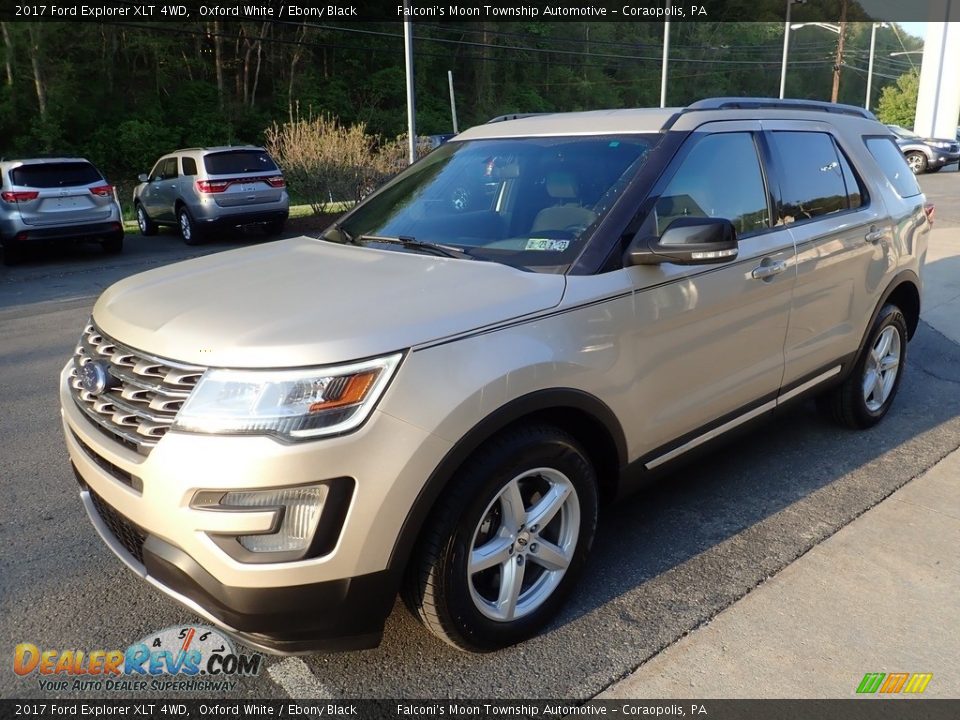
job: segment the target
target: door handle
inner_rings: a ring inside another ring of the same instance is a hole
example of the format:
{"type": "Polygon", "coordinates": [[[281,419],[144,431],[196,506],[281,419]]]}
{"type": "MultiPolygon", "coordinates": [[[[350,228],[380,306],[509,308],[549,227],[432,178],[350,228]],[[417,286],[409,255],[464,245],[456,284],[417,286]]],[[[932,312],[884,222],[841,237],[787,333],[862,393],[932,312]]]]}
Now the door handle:
{"type": "Polygon", "coordinates": [[[171,184],[170,187],[172,189],[176,189],[177,187],[177,185],[175,184],[171,184]]]}
{"type": "Polygon", "coordinates": [[[769,264],[762,264],[752,270],[751,277],[754,279],[767,280],[784,272],[787,268],[787,263],[783,261],[776,261],[769,264]]]}
{"type": "Polygon", "coordinates": [[[865,238],[866,241],[875,244],[886,238],[887,234],[885,230],[878,229],[875,227],[871,227],[870,231],[866,233],[865,238]]]}

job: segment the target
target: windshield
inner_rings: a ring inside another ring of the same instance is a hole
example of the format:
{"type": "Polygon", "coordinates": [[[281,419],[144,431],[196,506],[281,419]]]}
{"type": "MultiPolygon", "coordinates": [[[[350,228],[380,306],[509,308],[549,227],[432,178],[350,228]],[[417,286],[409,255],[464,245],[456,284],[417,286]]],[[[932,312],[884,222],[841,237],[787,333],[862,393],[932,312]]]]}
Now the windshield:
{"type": "MultiPolygon", "coordinates": [[[[400,238],[438,244],[464,251],[473,257],[540,271],[559,271],[577,257],[589,235],[608,211],[661,135],[646,135],[496,139],[445,143],[409,169],[324,235],[328,239],[400,238]]],[[[397,250],[416,251],[409,245],[382,245],[397,250]]]]}

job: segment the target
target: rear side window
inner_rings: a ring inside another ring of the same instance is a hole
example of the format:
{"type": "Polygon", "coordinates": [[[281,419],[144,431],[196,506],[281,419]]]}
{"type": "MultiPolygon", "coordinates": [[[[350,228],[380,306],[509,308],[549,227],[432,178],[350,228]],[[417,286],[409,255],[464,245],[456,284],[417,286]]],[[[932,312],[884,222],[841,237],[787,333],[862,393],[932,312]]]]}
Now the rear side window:
{"type": "Polygon", "coordinates": [[[184,176],[194,176],[198,174],[196,161],[190,157],[182,157],[182,170],[184,176]]]}
{"type": "Polygon", "coordinates": [[[778,224],[790,224],[807,220],[861,206],[861,196],[858,185],[846,159],[838,151],[830,134],[817,132],[774,131],[770,134],[774,152],[778,155],[781,172],[780,182],[781,196],[778,224]],[[848,186],[853,196],[848,195],[848,186]]]}
{"type": "Polygon", "coordinates": [[[260,172],[277,172],[277,166],[265,151],[247,150],[235,150],[209,154],[204,157],[204,165],[207,173],[214,175],[238,174],[260,172]]]}
{"type": "Polygon", "coordinates": [[[12,185],[37,188],[50,188],[86,185],[103,181],[103,177],[93,165],[87,162],[62,162],[25,165],[15,168],[9,172],[12,185]]]}
{"type": "Polygon", "coordinates": [[[682,163],[655,205],[658,234],[662,234],[673,221],[682,217],[700,217],[723,218],[730,220],[741,237],[769,228],[767,197],[760,164],[752,134],[747,132],[710,134],[698,141],[682,163]]]}
{"type": "Polygon", "coordinates": [[[904,198],[919,195],[921,190],[914,175],[909,168],[901,151],[892,137],[867,137],[865,141],[867,148],[877,162],[884,174],[894,187],[897,194],[904,198]]]}

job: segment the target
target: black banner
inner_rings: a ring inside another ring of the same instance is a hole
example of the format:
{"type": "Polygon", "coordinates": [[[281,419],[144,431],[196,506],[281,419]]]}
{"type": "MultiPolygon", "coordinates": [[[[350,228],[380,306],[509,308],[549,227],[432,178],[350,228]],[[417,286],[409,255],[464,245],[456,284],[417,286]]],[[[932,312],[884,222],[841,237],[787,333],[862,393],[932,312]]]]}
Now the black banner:
{"type": "Polygon", "coordinates": [[[616,718],[639,720],[647,718],[707,718],[713,720],[954,720],[960,716],[960,700],[884,698],[876,697],[844,700],[592,700],[585,702],[562,700],[277,700],[57,700],[0,700],[0,718],[142,718],[198,720],[202,718],[360,718],[364,720],[446,720],[450,718],[470,718],[477,720],[616,718]]]}
{"type": "MultiPolygon", "coordinates": [[[[339,23],[352,21],[479,22],[501,21],[656,22],[783,22],[786,14],[786,0],[755,0],[751,2],[724,0],[671,1],[663,0],[419,0],[334,0],[210,0],[36,0],[0,0],[0,19],[8,21],[75,21],[141,23],[150,22],[263,21],[279,23],[339,23]]],[[[931,16],[931,10],[943,12],[944,3],[933,0],[911,0],[907,2],[879,3],[875,0],[848,0],[846,18],[850,21],[923,21],[948,19],[931,16]]],[[[797,21],[838,21],[839,3],[834,0],[809,0],[792,6],[792,20],[797,21]]]]}

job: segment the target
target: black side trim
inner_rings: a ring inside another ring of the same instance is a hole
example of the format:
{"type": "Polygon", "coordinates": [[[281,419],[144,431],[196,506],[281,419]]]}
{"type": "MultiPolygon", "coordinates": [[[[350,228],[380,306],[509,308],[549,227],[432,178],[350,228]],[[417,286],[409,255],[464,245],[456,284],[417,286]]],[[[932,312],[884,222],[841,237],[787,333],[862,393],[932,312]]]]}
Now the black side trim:
{"type": "Polygon", "coordinates": [[[753,429],[757,424],[785,407],[817,394],[841,382],[853,366],[858,354],[852,353],[815,370],[785,385],[777,392],[768,394],[651,451],[628,464],[622,471],[618,497],[628,495],[644,487],[683,463],[712,452],[716,447],[753,429]],[[839,365],[842,369],[838,374],[819,383],[799,394],[723,433],[652,469],[647,469],[646,464],[723,425],[786,394],[839,365]]]}
{"type": "Polygon", "coordinates": [[[144,565],[152,578],[174,592],[191,600],[222,622],[239,632],[240,637],[248,637],[256,646],[279,652],[300,652],[329,649],[341,650],[374,647],[379,642],[385,620],[395,601],[397,581],[387,570],[351,578],[289,587],[257,588],[234,587],[222,584],[183,551],[153,536],[149,536],[143,547],[144,565]]]}
{"type": "Polygon", "coordinates": [[[501,430],[521,418],[537,412],[564,409],[573,409],[587,413],[601,424],[615,445],[618,469],[627,463],[627,444],[622,428],[615,414],[605,403],[590,394],[572,388],[558,388],[534,392],[511,401],[486,417],[463,436],[448,453],[427,479],[406,518],[394,545],[388,565],[391,570],[402,573],[423,525],[438,498],[454,473],[481,444],[501,430]]]}

